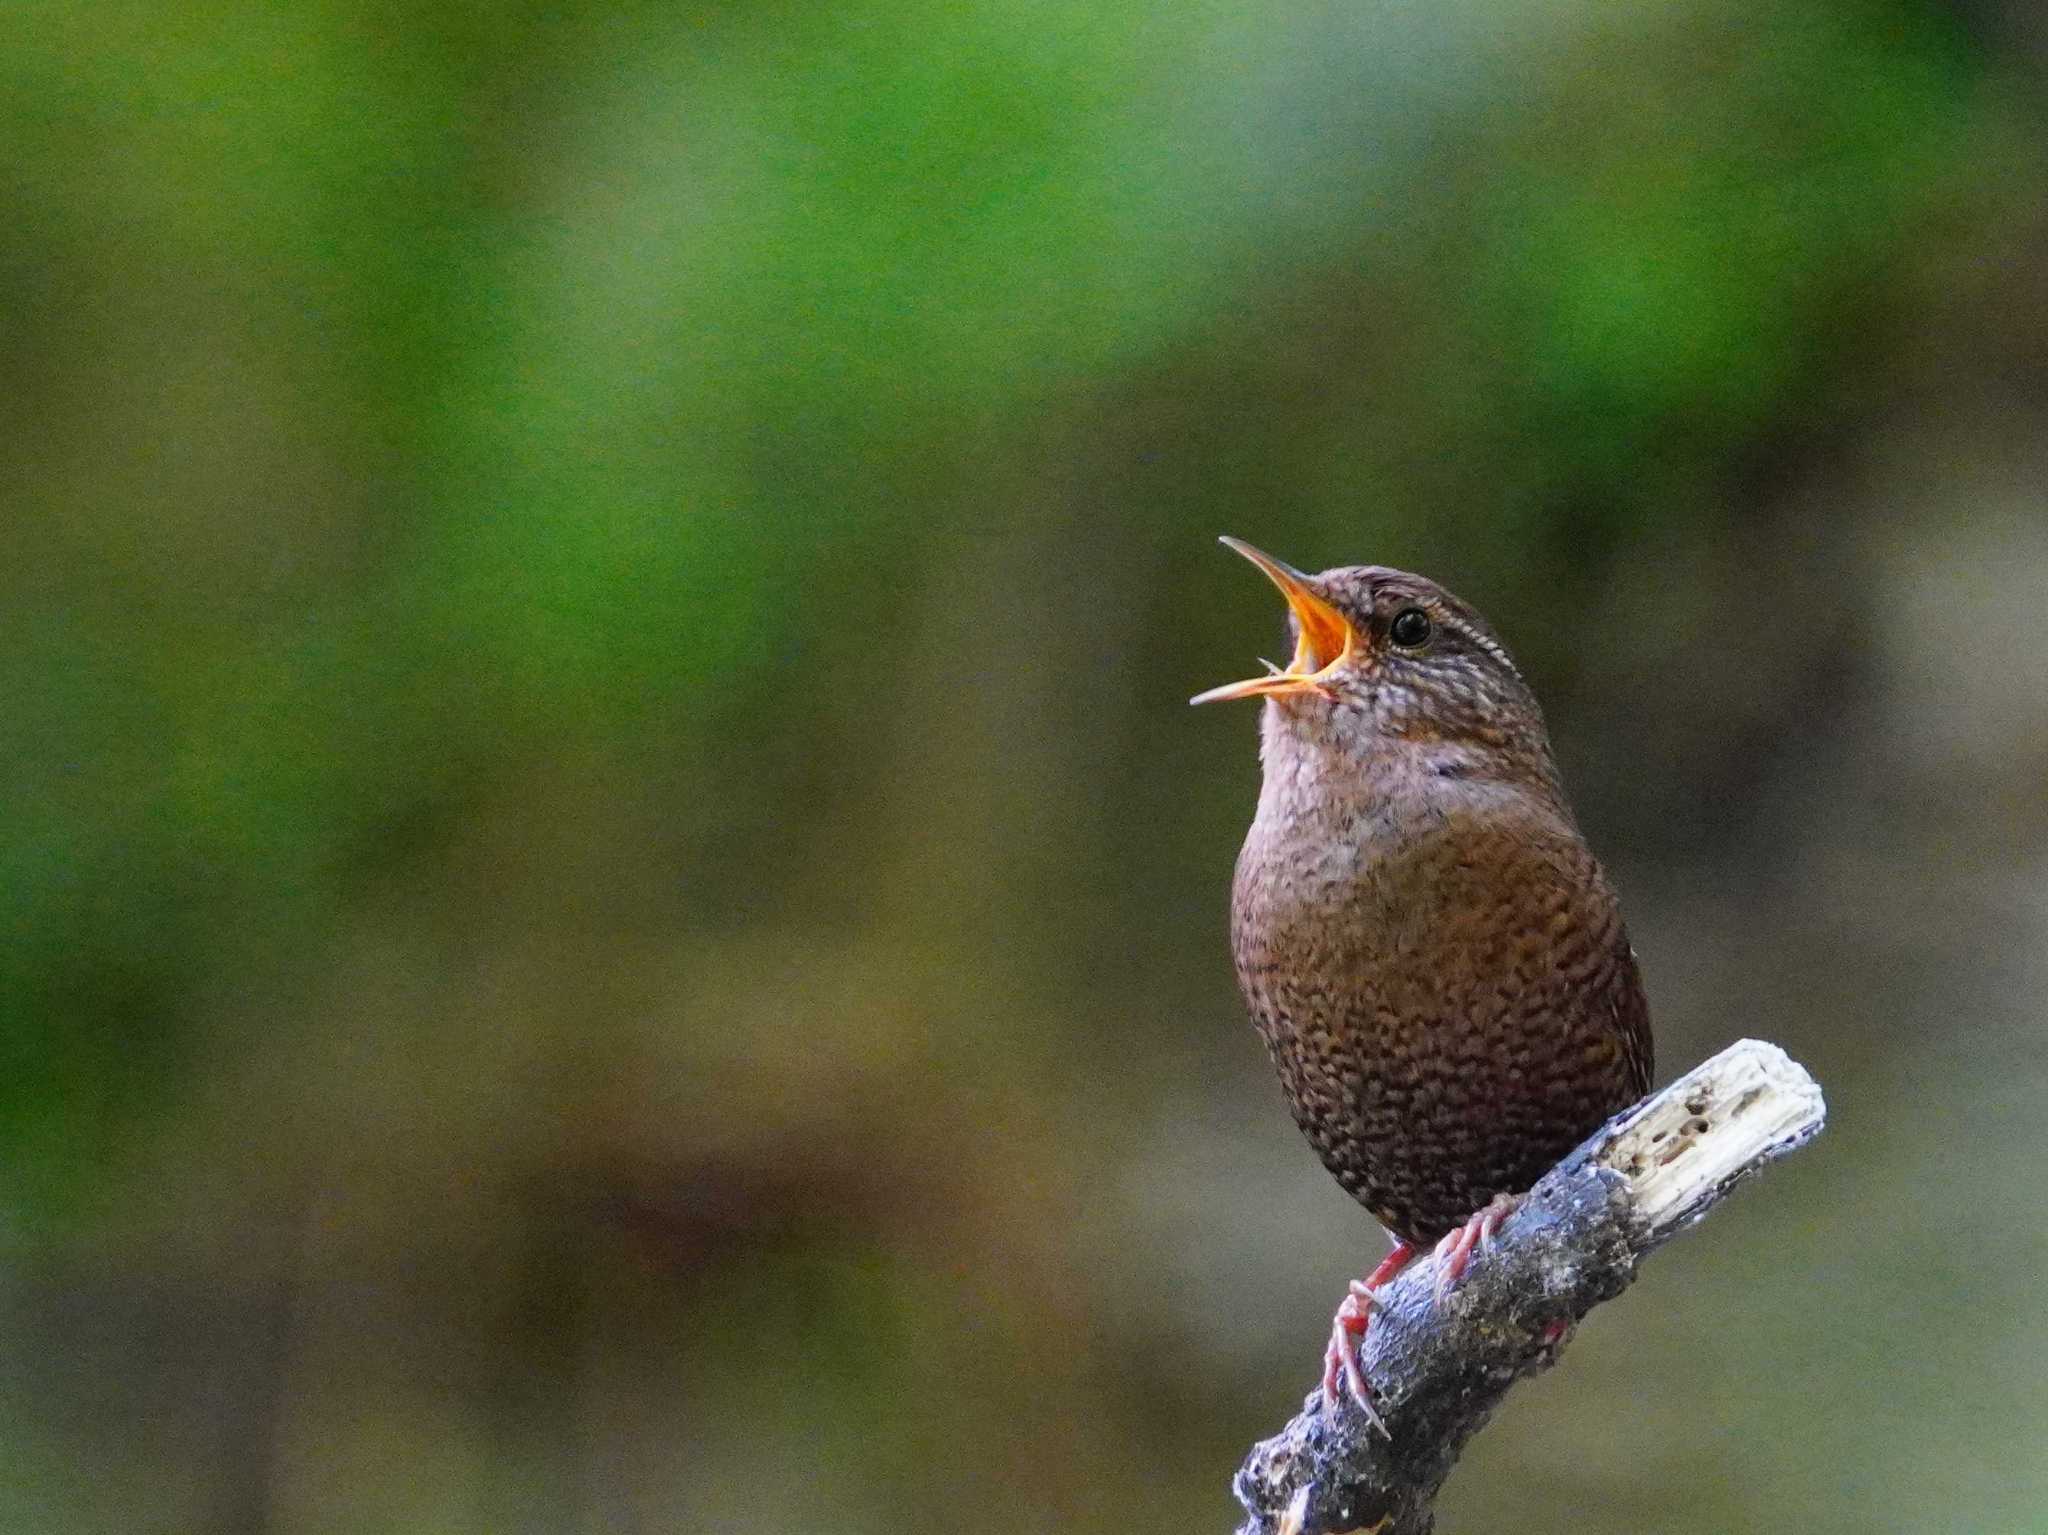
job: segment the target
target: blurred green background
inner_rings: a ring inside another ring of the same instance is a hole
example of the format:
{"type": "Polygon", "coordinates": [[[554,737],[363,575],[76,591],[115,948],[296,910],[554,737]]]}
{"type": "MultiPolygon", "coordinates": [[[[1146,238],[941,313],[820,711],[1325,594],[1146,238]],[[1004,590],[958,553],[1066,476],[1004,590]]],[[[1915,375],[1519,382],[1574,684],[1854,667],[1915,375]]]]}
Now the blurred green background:
{"type": "Polygon", "coordinates": [[[1657,1014],[1663,1078],[1745,1033],[1782,1042],[1829,1090],[1829,1135],[1667,1254],[1475,1443],[1442,1504],[1447,1531],[2048,1530],[2048,1316],[2039,1303],[2048,1066],[2048,24],[2027,0],[1453,0],[1281,6],[929,3],[147,5],[57,0],[0,19],[0,482],[0,1112],[0,1528],[29,1531],[1179,1531],[1230,1527],[1229,1474],[1311,1385],[1330,1308],[1381,1241],[1299,1141],[1235,995],[1223,933],[1230,865],[1255,797],[1252,710],[1184,707],[1279,644],[1280,604],[1213,536],[1235,532],[1308,567],[1375,560],[1430,572],[1492,616],[1544,697],[1583,821],[1621,886],[1657,1014]]]}

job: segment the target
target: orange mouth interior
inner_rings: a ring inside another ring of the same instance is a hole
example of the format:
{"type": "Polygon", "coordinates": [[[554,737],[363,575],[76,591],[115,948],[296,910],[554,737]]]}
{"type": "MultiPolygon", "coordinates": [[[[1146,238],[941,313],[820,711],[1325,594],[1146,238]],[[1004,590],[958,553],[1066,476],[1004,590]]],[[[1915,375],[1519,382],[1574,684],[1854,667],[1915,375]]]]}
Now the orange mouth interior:
{"type": "Polygon", "coordinates": [[[1333,672],[1351,658],[1357,646],[1357,633],[1348,619],[1313,589],[1308,576],[1245,542],[1226,536],[1219,541],[1259,567],[1282,593],[1297,623],[1296,651],[1286,668],[1269,670],[1269,674],[1215,687],[1195,696],[1190,703],[1199,704],[1251,697],[1278,696],[1308,692],[1327,692],[1326,683],[1333,672]]]}

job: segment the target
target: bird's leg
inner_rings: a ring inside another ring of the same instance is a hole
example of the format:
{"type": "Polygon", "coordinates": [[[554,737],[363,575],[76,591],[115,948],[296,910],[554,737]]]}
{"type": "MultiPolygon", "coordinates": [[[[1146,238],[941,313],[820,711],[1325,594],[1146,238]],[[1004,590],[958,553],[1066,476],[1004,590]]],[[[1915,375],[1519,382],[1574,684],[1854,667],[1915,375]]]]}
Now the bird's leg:
{"type": "Polygon", "coordinates": [[[1335,1313],[1326,1355],[1322,1386],[1326,1403],[1334,1407],[1338,1399],[1340,1379],[1353,1401],[1383,1435],[1388,1430],[1373,1404],[1358,1354],[1374,1308],[1380,1304],[1375,1292],[1399,1273],[1416,1255],[1416,1247],[1398,1239],[1389,1253],[1364,1279],[1351,1281],[1348,1294],[1335,1313]]]}
{"type": "MultiPolygon", "coordinates": [[[[1381,1305],[1376,1292],[1400,1273],[1416,1255],[1416,1246],[1398,1239],[1389,1253],[1365,1278],[1351,1281],[1348,1294],[1336,1311],[1326,1352],[1322,1386],[1327,1405],[1336,1405],[1340,1385],[1383,1436],[1389,1432],[1372,1401],[1361,1360],[1361,1347],[1374,1310],[1381,1305]]],[[[1433,1253],[1439,1266],[1434,1299],[1439,1304],[1463,1275],[1475,1250],[1488,1250],[1500,1226],[1520,1204],[1523,1196],[1500,1194],[1465,1223],[1444,1236],[1433,1253]]]]}
{"type": "Polygon", "coordinates": [[[1523,1201],[1520,1195],[1498,1194],[1484,1209],[1475,1214],[1462,1226],[1446,1234],[1437,1245],[1434,1256],[1439,1266],[1435,1287],[1435,1300],[1439,1304],[1465,1273],[1475,1248],[1484,1251],[1490,1249],[1493,1237],[1501,1225],[1523,1201]]]}

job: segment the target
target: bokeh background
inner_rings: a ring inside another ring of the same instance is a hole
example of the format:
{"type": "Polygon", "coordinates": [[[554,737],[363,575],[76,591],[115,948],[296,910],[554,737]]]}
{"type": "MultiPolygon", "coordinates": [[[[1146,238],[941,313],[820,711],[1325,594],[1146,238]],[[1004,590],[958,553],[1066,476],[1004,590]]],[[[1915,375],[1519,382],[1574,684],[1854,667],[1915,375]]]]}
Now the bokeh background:
{"type": "Polygon", "coordinates": [[[1622,888],[1657,1013],[1663,1079],[1745,1033],[1781,1041],[1830,1091],[1829,1135],[1657,1261],[1476,1444],[1445,1495],[1446,1531],[2048,1530],[2048,1237],[2037,1214],[2048,1141],[2048,24],[2030,0],[1362,0],[1277,6],[968,0],[162,5],[56,0],[0,20],[0,1468],[0,1528],[29,1531],[1179,1531],[1230,1527],[1229,1474],[1309,1388],[1330,1307],[1381,1241],[1300,1144],[1234,993],[1223,935],[1229,869],[1256,792],[1252,710],[1184,707],[1283,642],[1273,593],[1212,540],[1232,531],[1309,567],[1372,560],[1433,573],[1496,620],[1544,697],[1583,820],[1622,888]]]}

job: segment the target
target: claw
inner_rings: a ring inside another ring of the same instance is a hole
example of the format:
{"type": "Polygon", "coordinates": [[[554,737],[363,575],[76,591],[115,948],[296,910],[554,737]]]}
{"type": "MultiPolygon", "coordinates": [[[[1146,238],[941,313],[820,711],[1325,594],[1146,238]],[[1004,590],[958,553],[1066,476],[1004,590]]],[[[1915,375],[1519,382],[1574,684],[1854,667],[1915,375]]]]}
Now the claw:
{"type": "Polygon", "coordinates": [[[1399,1241],[1388,1255],[1366,1278],[1350,1281],[1346,1297],[1336,1310],[1325,1356],[1322,1386],[1326,1404],[1333,1409],[1339,1400],[1340,1387],[1378,1432],[1390,1438],[1389,1430],[1373,1402],[1360,1357],[1360,1346],[1374,1313],[1386,1309],[1376,1292],[1413,1259],[1415,1248],[1399,1241]]]}
{"type": "Polygon", "coordinates": [[[1483,1252],[1490,1252],[1500,1227],[1519,1204],[1519,1199],[1498,1196],[1481,1214],[1478,1247],[1483,1252]]]}
{"type": "Polygon", "coordinates": [[[1490,1251],[1494,1238],[1501,1226],[1520,1204],[1521,1196],[1498,1195],[1482,1210],[1440,1240],[1433,1255],[1439,1267],[1434,1289],[1434,1300],[1439,1305],[1462,1278],[1468,1267],[1474,1250],[1490,1251]]]}
{"type": "MultiPolygon", "coordinates": [[[[1373,1401],[1361,1360],[1361,1347],[1373,1315],[1386,1309],[1377,1292],[1415,1257],[1415,1247],[1399,1241],[1387,1257],[1364,1278],[1350,1281],[1347,1295],[1334,1313],[1321,1382],[1326,1404],[1334,1409],[1342,1390],[1381,1434],[1392,1437],[1373,1401]]],[[[1467,1271],[1474,1251],[1489,1252],[1500,1227],[1520,1204],[1520,1196],[1499,1195],[1462,1225],[1445,1234],[1434,1250],[1437,1273],[1434,1286],[1434,1303],[1441,1304],[1467,1271]]]]}

